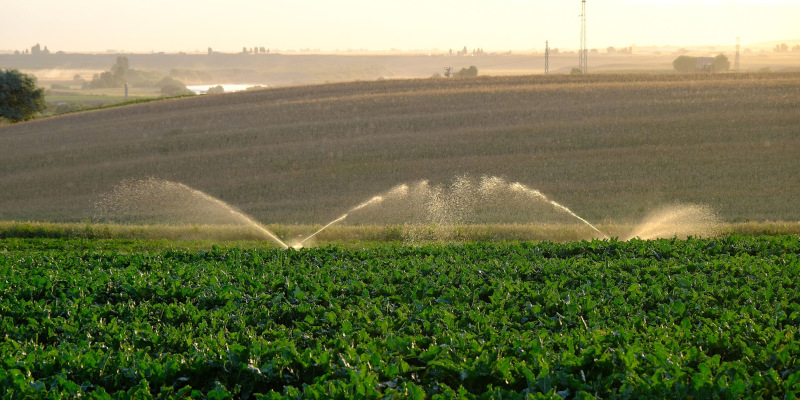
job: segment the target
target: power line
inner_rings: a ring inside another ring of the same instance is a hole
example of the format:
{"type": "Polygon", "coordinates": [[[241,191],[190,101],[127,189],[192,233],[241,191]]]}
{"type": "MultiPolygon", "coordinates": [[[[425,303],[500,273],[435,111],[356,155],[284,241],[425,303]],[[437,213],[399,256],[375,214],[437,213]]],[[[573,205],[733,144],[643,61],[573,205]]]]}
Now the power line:
{"type": "Polygon", "coordinates": [[[546,41],[545,56],[545,68],[544,72],[545,74],[549,74],[549,41],[546,41]]]}
{"type": "Polygon", "coordinates": [[[582,0],[581,25],[581,33],[579,57],[579,70],[584,74],[588,73],[588,52],[586,42],[586,0],[582,0]]]}

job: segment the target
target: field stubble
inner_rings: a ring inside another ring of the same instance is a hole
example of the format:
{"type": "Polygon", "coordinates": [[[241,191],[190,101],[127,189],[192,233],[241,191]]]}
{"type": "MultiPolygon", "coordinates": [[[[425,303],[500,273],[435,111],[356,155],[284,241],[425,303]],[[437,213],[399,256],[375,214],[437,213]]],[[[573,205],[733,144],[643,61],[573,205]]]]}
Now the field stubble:
{"type": "Polygon", "coordinates": [[[0,128],[0,220],[77,222],[86,220],[96,199],[124,180],[154,177],[184,183],[233,205],[265,224],[312,225],[332,220],[352,206],[395,185],[425,179],[440,183],[462,174],[498,176],[521,182],[546,194],[588,220],[631,225],[658,207],[676,202],[708,205],[726,222],[800,220],[794,201],[800,196],[795,171],[800,170],[800,113],[800,73],[700,75],[614,75],[491,77],[459,80],[437,79],[365,82],[297,87],[157,102],[58,117],[0,128]]]}

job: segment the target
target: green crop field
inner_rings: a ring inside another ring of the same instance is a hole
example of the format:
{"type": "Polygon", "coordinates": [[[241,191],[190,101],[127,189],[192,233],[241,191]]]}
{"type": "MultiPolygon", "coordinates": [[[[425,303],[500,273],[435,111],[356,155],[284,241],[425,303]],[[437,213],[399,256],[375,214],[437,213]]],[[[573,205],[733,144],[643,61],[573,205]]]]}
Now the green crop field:
{"type": "Polygon", "coordinates": [[[206,250],[142,249],[128,242],[79,239],[7,239],[0,241],[0,389],[5,399],[65,398],[126,399],[171,398],[341,399],[362,398],[502,399],[755,398],[795,399],[800,392],[800,239],[796,236],[732,236],[716,239],[603,241],[444,245],[415,247],[381,245],[366,249],[327,248],[291,250],[215,247],[206,250]]]}

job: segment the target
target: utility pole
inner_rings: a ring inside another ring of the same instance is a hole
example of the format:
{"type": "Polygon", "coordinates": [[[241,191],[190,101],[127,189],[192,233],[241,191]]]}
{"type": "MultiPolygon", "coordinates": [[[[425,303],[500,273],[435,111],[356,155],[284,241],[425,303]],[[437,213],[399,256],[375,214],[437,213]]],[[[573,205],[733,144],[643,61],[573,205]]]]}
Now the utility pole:
{"type": "Polygon", "coordinates": [[[587,61],[588,52],[586,42],[586,0],[582,0],[581,25],[581,39],[579,55],[579,70],[584,74],[588,73],[588,59],[587,61]]]}
{"type": "Polygon", "coordinates": [[[735,56],[734,71],[739,73],[740,69],[740,39],[741,38],[737,37],[736,50],[735,56]]]}
{"type": "Polygon", "coordinates": [[[549,74],[549,41],[546,41],[545,56],[545,68],[544,72],[545,74],[549,74]]]}

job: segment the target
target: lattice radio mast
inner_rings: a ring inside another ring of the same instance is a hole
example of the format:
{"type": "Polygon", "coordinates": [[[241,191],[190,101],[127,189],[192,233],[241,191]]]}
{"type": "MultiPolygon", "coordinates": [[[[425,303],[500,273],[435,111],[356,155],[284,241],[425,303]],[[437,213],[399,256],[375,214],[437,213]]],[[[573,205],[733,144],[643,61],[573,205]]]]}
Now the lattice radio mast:
{"type": "Polygon", "coordinates": [[[581,25],[581,39],[579,55],[579,67],[580,71],[584,74],[588,73],[588,62],[587,58],[588,54],[588,51],[586,47],[586,13],[585,8],[586,0],[582,0],[581,25]]]}
{"type": "Polygon", "coordinates": [[[549,74],[549,41],[546,41],[545,56],[545,67],[544,72],[545,74],[549,74]]]}
{"type": "Polygon", "coordinates": [[[740,69],[740,39],[741,38],[737,37],[736,50],[735,56],[734,71],[739,73],[740,69]]]}

